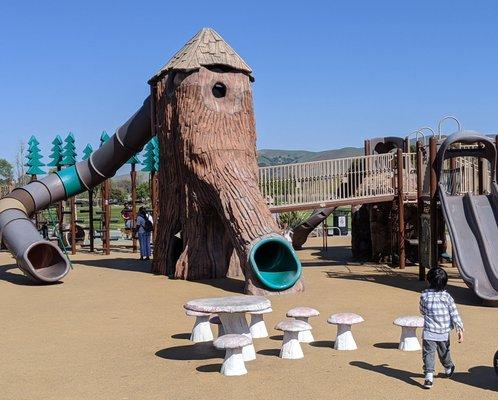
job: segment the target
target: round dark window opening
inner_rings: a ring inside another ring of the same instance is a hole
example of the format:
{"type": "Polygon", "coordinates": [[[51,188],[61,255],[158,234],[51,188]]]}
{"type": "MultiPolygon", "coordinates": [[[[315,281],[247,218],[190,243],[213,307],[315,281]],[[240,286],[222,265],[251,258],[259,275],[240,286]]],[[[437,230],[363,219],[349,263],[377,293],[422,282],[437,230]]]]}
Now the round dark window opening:
{"type": "Polygon", "coordinates": [[[226,96],[226,92],[227,90],[226,86],[222,83],[220,82],[216,82],[212,88],[212,93],[214,97],[218,98],[222,98],[226,96]]]}

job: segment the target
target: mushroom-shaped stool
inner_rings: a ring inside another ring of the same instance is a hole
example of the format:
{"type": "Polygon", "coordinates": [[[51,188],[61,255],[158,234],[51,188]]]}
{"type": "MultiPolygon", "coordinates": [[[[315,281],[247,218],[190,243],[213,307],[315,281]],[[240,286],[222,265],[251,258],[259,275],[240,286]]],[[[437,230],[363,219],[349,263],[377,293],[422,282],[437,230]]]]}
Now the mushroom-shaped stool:
{"type": "Polygon", "coordinates": [[[242,352],[242,348],[251,344],[251,338],[241,334],[228,334],[218,337],[213,343],[216,348],[222,350],[226,350],[225,357],[221,368],[220,373],[226,376],[236,376],[243,375],[247,373],[242,352]]]}
{"type": "Polygon", "coordinates": [[[209,315],[211,314],[189,310],[186,310],[186,315],[196,317],[193,328],[191,333],[190,340],[196,343],[201,342],[213,341],[213,336],[210,325],[209,320],[209,315]]]}
{"type": "Polygon", "coordinates": [[[310,324],[300,320],[283,320],[276,325],[275,328],[276,329],[284,332],[283,338],[283,342],[282,347],[280,353],[280,358],[287,359],[299,359],[304,357],[300,343],[298,337],[299,332],[313,329],[310,324]]]}
{"type": "Polygon", "coordinates": [[[423,317],[419,316],[403,316],[394,320],[393,324],[402,327],[401,336],[399,346],[399,350],[406,351],[417,351],[421,349],[419,341],[416,335],[416,329],[424,327],[424,321],[423,317]]]}
{"type": "Polygon", "coordinates": [[[213,315],[209,318],[209,322],[214,325],[217,325],[218,327],[218,337],[220,337],[224,335],[225,334],[223,326],[221,321],[218,315],[213,315]]]}
{"type": "Polygon", "coordinates": [[[252,338],[264,338],[268,336],[267,329],[263,317],[264,314],[272,312],[272,308],[268,308],[263,310],[257,311],[253,311],[249,313],[251,316],[250,327],[250,331],[252,338]]]}
{"type": "MultiPolygon", "coordinates": [[[[295,318],[296,320],[300,320],[308,323],[308,318],[318,316],[321,314],[317,310],[309,307],[297,307],[288,311],[286,315],[288,317],[295,318]]],[[[299,332],[298,336],[299,342],[307,343],[314,342],[314,338],[310,329],[305,331],[299,332]]]]}
{"type": "Polygon", "coordinates": [[[336,339],[334,345],[334,349],[339,350],[356,350],[357,346],[351,331],[351,325],[363,322],[365,320],[360,316],[353,313],[339,313],[331,316],[327,321],[328,323],[337,325],[337,334],[336,339]]]}

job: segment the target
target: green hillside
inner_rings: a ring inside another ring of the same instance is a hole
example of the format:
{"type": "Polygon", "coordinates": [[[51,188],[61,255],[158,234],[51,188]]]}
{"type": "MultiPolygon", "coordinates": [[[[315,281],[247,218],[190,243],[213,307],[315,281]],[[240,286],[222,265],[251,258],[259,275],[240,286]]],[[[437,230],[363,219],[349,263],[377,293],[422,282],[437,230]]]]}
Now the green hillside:
{"type": "Polygon", "coordinates": [[[296,163],[325,160],[349,157],[363,155],[364,153],[363,148],[349,147],[339,149],[322,151],[316,152],[300,150],[284,150],[264,149],[258,150],[258,166],[266,166],[296,163]]]}

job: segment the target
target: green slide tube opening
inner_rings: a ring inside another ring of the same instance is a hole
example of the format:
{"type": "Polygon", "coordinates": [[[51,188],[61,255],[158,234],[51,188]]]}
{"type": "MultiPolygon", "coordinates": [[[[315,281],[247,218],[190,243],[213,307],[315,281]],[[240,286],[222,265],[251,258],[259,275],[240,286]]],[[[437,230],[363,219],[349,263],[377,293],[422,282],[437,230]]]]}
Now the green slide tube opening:
{"type": "Polygon", "coordinates": [[[302,271],[301,263],[290,243],[281,236],[270,236],[262,239],[254,244],[251,249],[249,255],[249,263],[255,275],[264,286],[272,290],[284,290],[290,288],[297,282],[301,275],[302,271]]]}

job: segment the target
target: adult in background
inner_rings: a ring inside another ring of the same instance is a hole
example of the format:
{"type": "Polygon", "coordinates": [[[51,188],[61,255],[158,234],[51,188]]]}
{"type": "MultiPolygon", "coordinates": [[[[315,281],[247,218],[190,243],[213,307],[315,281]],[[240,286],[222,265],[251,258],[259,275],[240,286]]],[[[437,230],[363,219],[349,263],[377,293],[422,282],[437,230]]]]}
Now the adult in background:
{"type": "Polygon", "coordinates": [[[150,242],[151,238],[151,234],[153,230],[153,225],[151,220],[147,214],[145,207],[140,207],[138,213],[136,221],[136,228],[138,236],[140,249],[140,260],[150,260],[151,252],[151,247],[150,242]]]}

